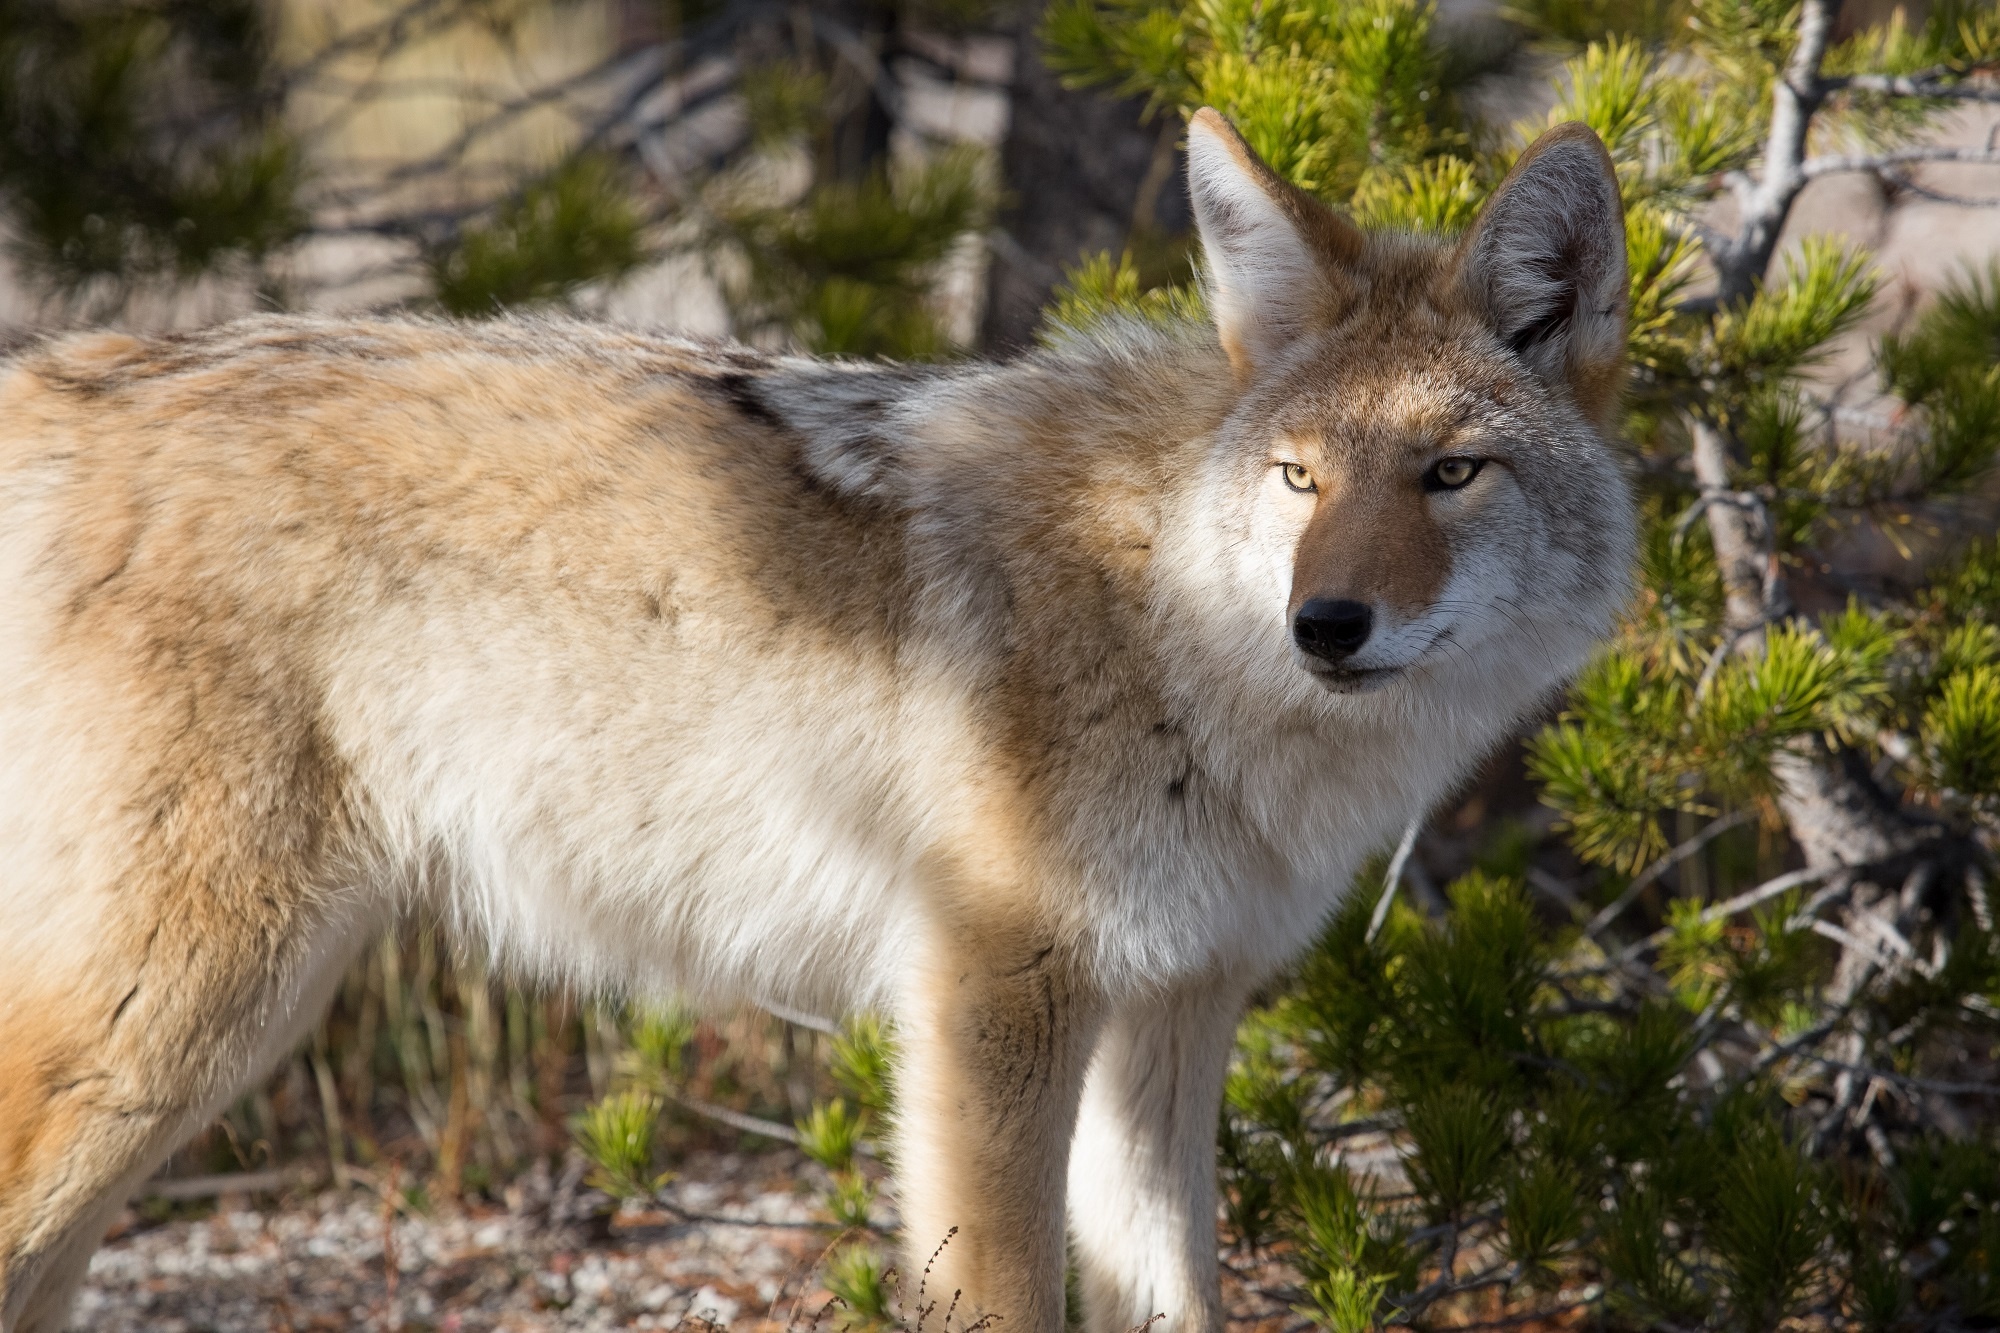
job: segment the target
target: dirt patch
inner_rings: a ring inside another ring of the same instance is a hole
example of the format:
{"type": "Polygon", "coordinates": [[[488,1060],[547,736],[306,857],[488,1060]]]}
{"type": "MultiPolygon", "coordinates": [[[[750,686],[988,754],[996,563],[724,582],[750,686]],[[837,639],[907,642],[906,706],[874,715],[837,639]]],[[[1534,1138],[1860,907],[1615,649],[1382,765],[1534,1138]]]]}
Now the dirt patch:
{"type": "Polygon", "coordinates": [[[358,1185],[257,1209],[242,1197],[221,1199],[209,1215],[149,1223],[129,1211],[95,1257],[73,1313],[72,1328],[100,1333],[299,1333],[309,1330],[430,1330],[469,1333],[676,1327],[689,1318],[755,1333],[783,1329],[796,1318],[802,1328],[824,1300],[812,1272],[837,1232],[817,1219],[808,1168],[791,1153],[719,1154],[689,1161],[654,1210],[591,1218],[591,1198],[530,1178],[508,1191],[507,1204],[415,1207],[402,1192],[358,1185]]]}

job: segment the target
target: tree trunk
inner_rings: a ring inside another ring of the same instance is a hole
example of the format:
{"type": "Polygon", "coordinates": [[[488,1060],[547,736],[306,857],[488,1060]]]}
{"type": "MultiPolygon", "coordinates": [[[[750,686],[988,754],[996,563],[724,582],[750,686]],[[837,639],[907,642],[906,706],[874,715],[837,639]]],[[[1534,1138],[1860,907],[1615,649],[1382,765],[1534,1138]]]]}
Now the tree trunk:
{"type": "Polygon", "coordinates": [[[1002,154],[1002,171],[1009,198],[996,223],[984,335],[988,349],[1004,353],[1027,345],[1062,271],[1085,255],[1103,250],[1118,255],[1130,238],[1136,216],[1155,230],[1182,231],[1190,225],[1178,150],[1180,118],[1170,111],[1142,123],[1143,99],[1113,99],[1093,90],[1067,90],[1043,61],[1039,34],[1043,5],[1023,5],[1016,29],[1018,45],[1008,133],[1002,154]]]}
{"type": "MultiPolygon", "coordinates": [[[[1793,837],[1811,867],[1868,865],[1884,861],[1914,847],[1927,831],[1905,819],[1852,755],[1833,751],[1814,738],[1776,755],[1771,766],[1780,788],[1779,801],[1793,837]]],[[[1693,467],[1707,507],[1705,514],[1725,591],[1725,629],[1733,638],[1733,652],[1751,658],[1763,655],[1767,625],[1790,614],[1790,606],[1768,530],[1769,517],[1756,497],[1731,490],[1729,445],[1719,427],[1697,416],[1689,416],[1693,467]]]]}
{"type": "MultiPolygon", "coordinates": [[[[1840,924],[1852,942],[1843,948],[1827,990],[1831,1002],[1842,1007],[1854,999],[1875,973],[1889,936],[1904,937],[1921,912],[1929,876],[1916,867],[1902,887],[1883,882],[1881,873],[1930,842],[1944,852],[1937,829],[1908,818],[1871,777],[1860,755],[1831,747],[1818,736],[1797,740],[1773,756],[1771,768],[1788,831],[1811,868],[1850,867],[1872,869],[1853,885],[1840,924]]],[[[1731,491],[1730,450],[1721,429],[1691,413],[1692,459],[1726,596],[1725,626],[1739,655],[1762,657],[1767,624],[1789,613],[1789,605],[1768,532],[1768,514],[1754,498],[1731,491]]],[[[1853,1075],[1843,1071],[1835,1081],[1833,1109],[1821,1124],[1821,1133],[1839,1123],[1860,1095],[1853,1075]]],[[[1834,1041],[1833,1057],[1850,1065],[1862,1063],[1867,1037],[1858,1026],[1834,1041]]]]}

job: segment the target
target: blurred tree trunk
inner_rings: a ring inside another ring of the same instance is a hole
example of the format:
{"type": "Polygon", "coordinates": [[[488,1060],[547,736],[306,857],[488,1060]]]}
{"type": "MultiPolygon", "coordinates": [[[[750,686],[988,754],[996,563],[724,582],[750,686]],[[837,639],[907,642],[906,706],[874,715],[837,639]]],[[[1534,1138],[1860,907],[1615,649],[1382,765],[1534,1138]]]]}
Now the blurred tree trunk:
{"type": "Polygon", "coordinates": [[[894,83],[887,62],[896,52],[900,6],[883,0],[816,0],[812,7],[822,26],[820,35],[832,49],[831,114],[819,174],[820,180],[858,183],[882,167],[888,158],[895,113],[886,96],[894,83]]]}
{"type": "Polygon", "coordinates": [[[1170,111],[1142,124],[1143,98],[1116,99],[1091,90],[1067,90],[1043,62],[1038,29],[1045,5],[1029,2],[1013,19],[1018,46],[1007,136],[1000,165],[1009,196],[997,222],[983,340],[990,351],[1008,352],[1029,344],[1041,312],[1064,269],[1086,254],[1106,250],[1117,256],[1132,241],[1136,221],[1141,232],[1182,232],[1189,224],[1178,147],[1181,118],[1170,111]]]}

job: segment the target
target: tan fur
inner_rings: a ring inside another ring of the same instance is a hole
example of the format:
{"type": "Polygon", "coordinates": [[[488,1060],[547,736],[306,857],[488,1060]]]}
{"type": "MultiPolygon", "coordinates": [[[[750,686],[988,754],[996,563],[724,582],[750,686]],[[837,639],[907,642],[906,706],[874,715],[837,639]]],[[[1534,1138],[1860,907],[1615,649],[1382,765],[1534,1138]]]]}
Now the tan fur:
{"type": "Polygon", "coordinates": [[[1423,810],[1577,664],[1622,597],[1632,520],[1617,466],[1594,429],[1616,375],[1600,325],[1624,261],[1585,145],[1570,131],[1463,246],[1360,232],[1276,178],[1212,115],[1191,126],[1219,329],[1111,324],[1006,366],[842,366],[549,320],[464,324],[264,318],[184,337],[85,334],[29,346],[0,367],[0,1238],[0,1331],[54,1330],[110,1210],[182,1139],[298,1040],[359,944],[408,908],[437,912],[519,974],[590,988],[893,1010],[902,1029],[899,1195],[915,1260],[958,1227],[933,1283],[1024,1333],[1060,1328],[1066,1195],[1092,1330],[1119,1333],[1163,1307],[1171,1329],[1220,1329],[1213,1246],[1212,1120],[1238,1006],[1307,939],[1361,859],[1423,810]],[[1316,595],[1368,601],[1383,625],[1347,672],[1302,657],[1290,617],[1316,595]],[[1509,249],[1579,180],[1596,192],[1563,237],[1577,280],[1509,249]],[[1480,483],[1444,499],[1422,490],[1423,469],[1453,451],[1491,459],[1480,483]],[[1310,468],[1319,493],[1293,497],[1274,481],[1283,461],[1310,468]],[[1316,305],[1271,288],[1305,273],[1316,305]]]}

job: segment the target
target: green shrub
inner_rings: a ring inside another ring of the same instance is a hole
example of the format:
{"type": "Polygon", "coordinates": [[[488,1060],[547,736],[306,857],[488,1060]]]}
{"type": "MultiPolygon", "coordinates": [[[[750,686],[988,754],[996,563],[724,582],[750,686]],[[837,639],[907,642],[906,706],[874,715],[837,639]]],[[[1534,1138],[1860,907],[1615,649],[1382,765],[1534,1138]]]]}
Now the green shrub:
{"type": "Polygon", "coordinates": [[[649,1198],[668,1177],[652,1174],[655,1134],[662,1108],[659,1097],[639,1089],[603,1097],[577,1119],[575,1130],[577,1142],[595,1167],[588,1182],[619,1200],[649,1198]]]}

